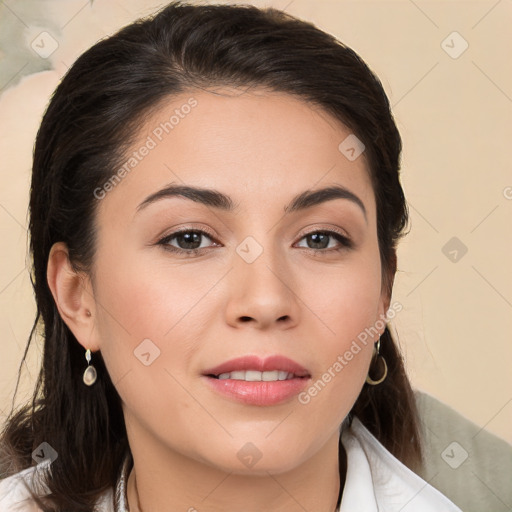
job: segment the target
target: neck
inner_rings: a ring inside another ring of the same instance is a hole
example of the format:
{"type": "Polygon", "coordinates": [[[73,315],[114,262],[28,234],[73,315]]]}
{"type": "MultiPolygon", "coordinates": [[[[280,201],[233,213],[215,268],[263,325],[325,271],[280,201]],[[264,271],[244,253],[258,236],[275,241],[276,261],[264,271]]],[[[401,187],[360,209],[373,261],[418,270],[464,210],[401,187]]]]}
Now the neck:
{"type": "Polygon", "coordinates": [[[333,435],[317,453],[299,466],[283,473],[255,476],[223,471],[184,456],[161,446],[131,430],[129,438],[134,464],[127,483],[129,509],[133,512],[154,512],[162,510],[181,510],[191,512],[206,510],[213,512],[239,509],[248,512],[259,512],[263,510],[274,512],[302,512],[307,509],[321,512],[335,512],[340,490],[344,486],[345,456],[343,450],[338,461],[338,435],[333,435]],[[342,475],[340,482],[340,467],[342,475]]]}

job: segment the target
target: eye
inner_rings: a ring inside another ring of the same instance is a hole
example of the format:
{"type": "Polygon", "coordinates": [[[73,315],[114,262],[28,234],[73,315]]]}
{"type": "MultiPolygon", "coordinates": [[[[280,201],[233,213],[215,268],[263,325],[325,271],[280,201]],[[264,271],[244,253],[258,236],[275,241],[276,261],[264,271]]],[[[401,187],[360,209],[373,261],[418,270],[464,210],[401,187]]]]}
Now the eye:
{"type": "MultiPolygon", "coordinates": [[[[200,230],[189,230],[183,230],[172,233],[159,240],[158,244],[164,246],[165,250],[187,254],[196,254],[201,251],[201,250],[212,246],[212,244],[207,242],[213,242],[213,237],[207,232],[200,230]]],[[[214,242],[213,245],[219,245],[214,242]]]]}
{"type": "Polygon", "coordinates": [[[348,248],[352,248],[353,244],[349,238],[337,232],[331,231],[317,231],[306,234],[300,241],[305,241],[306,245],[297,245],[300,247],[308,248],[314,250],[318,250],[322,252],[330,252],[332,250],[340,250],[348,248]],[[328,251],[324,250],[328,248],[328,251]]]}
{"type": "MultiPolygon", "coordinates": [[[[205,231],[194,229],[184,229],[167,235],[156,243],[163,246],[165,250],[187,256],[193,256],[209,248],[221,245],[214,240],[212,235],[205,231]]],[[[319,253],[330,253],[333,251],[339,251],[352,248],[353,244],[349,238],[335,231],[323,230],[309,233],[301,238],[297,246],[315,251],[319,253]]]]}

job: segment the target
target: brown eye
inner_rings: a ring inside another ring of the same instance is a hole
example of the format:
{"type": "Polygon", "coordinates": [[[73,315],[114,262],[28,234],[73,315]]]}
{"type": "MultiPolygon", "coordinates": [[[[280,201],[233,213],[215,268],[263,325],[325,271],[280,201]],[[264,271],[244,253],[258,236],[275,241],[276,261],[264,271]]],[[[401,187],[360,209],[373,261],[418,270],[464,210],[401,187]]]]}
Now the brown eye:
{"type": "Polygon", "coordinates": [[[183,249],[195,249],[200,248],[202,240],[204,235],[198,232],[185,232],[177,234],[173,237],[176,241],[178,248],[183,249]]]}
{"type": "Polygon", "coordinates": [[[195,254],[199,252],[203,249],[207,249],[213,245],[217,245],[209,234],[200,230],[184,230],[175,232],[168,235],[161,239],[157,244],[164,246],[165,249],[174,252],[180,252],[184,253],[195,254]]]}

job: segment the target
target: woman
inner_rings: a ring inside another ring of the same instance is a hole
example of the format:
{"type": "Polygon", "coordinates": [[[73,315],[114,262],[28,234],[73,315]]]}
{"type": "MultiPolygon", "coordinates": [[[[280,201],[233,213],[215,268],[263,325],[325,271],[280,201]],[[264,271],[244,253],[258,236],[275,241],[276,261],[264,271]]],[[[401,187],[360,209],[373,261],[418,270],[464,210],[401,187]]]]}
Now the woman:
{"type": "Polygon", "coordinates": [[[407,223],[407,210],[399,178],[400,139],[381,83],[354,52],[312,25],[275,10],[241,6],[195,6],[175,2],[150,19],[139,21],[91,48],[77,60],[55,92],[36,137],[30,205],[30,227],[36,300],[45,338],[43,364],[33,402],[9,417],[2,438],[3,465],[10,476],[0,483],[1,510],[87,511],[242,510],[296,511],[460,510],[410,470],[421,465],[421,445],[414,398],[400,355],[385,323],[402,305],[389,303],[396,266],[396,245],[407,223]]]}

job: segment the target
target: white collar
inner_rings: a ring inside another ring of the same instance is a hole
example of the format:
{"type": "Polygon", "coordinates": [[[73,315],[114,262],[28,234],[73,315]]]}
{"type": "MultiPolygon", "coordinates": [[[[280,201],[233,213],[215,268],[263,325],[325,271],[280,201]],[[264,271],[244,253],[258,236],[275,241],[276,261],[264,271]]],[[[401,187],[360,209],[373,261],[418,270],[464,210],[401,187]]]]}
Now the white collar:
{"type": "MultiPolygon", "coordinates": [[[[341,440],[347,454],[347,473],[341,503],[337,512],[462,512],[457,506],[395,458],[367,429],[358,418],[354,417],[351,426],[343,430],[341,440]]],[[[127,512],[126,485],[129,473],[133,464],[130,451],[128,452],[120,469],[118,481],[115,486],[108,489],[98,500],[96,508],[98,512],[127,512]]],[[[0,482],[0,504],[10,510],[9,505],[19,504],[23,498],[28,498],[26,491],[17,479],[22,478],[32,486],[37,467],[31,467],[0,482]]]]}
{"type": "MultiPolygon", "coordinates": [[[[451,501],[409,469],[391,454],[369,431],[358,418],[354,416],[351,427],[343,429],[342,441],[347,457],[347,473],[339,512],[378,512],[383,510],[389,512],[462,512],[451,501]]],[[[128,454],[124,461],[114,496],[114,512],[127,512],[126,484],[132,465],[132,455],[128,454]]],[[[110,512],[110,508],[105,508],[105,512],[110,512]]],[[[112,504],[112,493],[109,498],[112,504]]]]}
{"type": "Polygon", "coordinates": [[[368,430],[357,417],[354,417],[350,428],[344,429],[342,436],[342,443],[345,449],[347,457],[347,474],[339,512],[377,512],[381,511],[392,512],[461,512],[461,510],[442,494],[409,469],[391,454],[368,430]]]}

